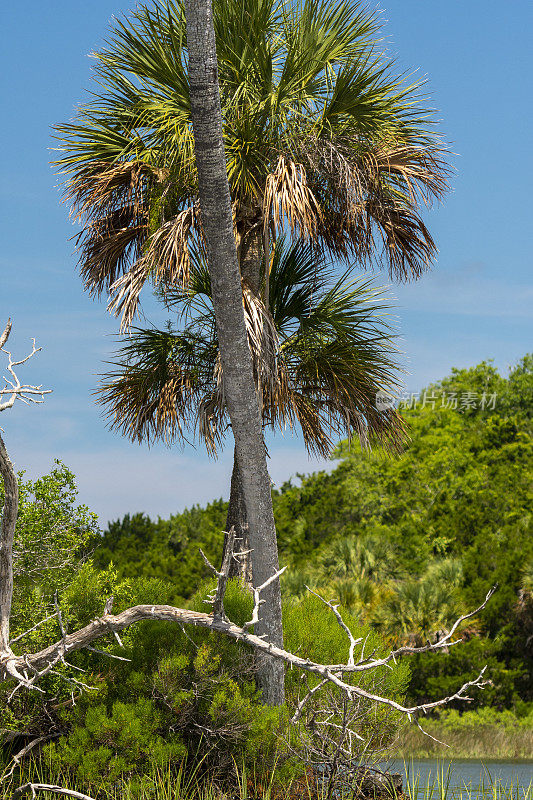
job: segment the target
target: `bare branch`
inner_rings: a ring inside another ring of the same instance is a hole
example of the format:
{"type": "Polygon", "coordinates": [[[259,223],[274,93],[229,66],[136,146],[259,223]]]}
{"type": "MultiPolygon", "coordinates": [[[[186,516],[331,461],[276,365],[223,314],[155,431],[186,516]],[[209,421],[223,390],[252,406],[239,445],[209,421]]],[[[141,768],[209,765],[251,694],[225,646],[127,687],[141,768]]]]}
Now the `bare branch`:
{"type": "MultiPolygon", "coordinates": [[[[351,700],[355,697],[360,697],[382,705],[388,706],[411,717],[416,714],[447,704],[453,700],[468,700],[467,689],[474,687],[482,688],[488,682],[483,680],[485,667],[475,680],[467,682],[453,695],[428,703],[411,706],[405,706],[387,697],[370,692],[363,688],[349,683],[342,678],[342,672],[351,672],[355,669],[347,664],[332,667],[305,659],[276,646],[260,637],[248,632],[248,628],[255,622],[261,602],[260,594],[268,583],[280,576],[278,572],[254,591],[254,611],[251,620],[241,627],[219,616],[163,605],[141,605],[130,608],[117,615],[108,614],[94,620],[88,625],[78,631],[65,635],[62,639],[37,653],[16,657],[10,650],[0,654],[0,681],[14,678],[28,688],[34,688],[35,683],[69,653],[85,648],[95,640],[110,633],[116,633],[142,620],[167,620],[210,629],[252,646],[256,651],[266,654],[302,670],[316,675],[339,689],[351,700]],[[34,678],[28,679],[27,670],[34,672],[34,678]]],[[[393,654],[386,658],[377,660],[363,666],[368,669],[386,665],[393,654]]],[[[437,643],[425,649],[439,650],[437,643]]]]}
{"type": "Polygon", "coordinates": [[[54,618],[57,614],[57,612],[53,612],[55,613],[46,617],[27,630],[15,637],[15,638],[11,639],[9,644],[11,645],[18,641],[27,635],[35,630],[43,624],[49,620],[54,618]]]}
{"type": "Polygon", "coordinates": [[[311,589],[306,584],[306,587],[310,593],[314,595],[332,610],[340,626],[345,632],[349,639],[350,645],[347,666],[354,666],[354,654],[355,646],[363,641],[363,638],[355,639],[353,635],[343,619],[338,609],[340,604],[333,604],[329,601],[327,601],[316,592],[311,589]]]}
{"type": "Polygon", "coordinates": [[[227,535],[227,544],[225,550],[223,561],[220,572],[215,568],[207,558],[200,547],[200,552],[206,564],[217,577],[217,584],[215,592],[209,596],[208,601],[212,606],[215,619],[226,619],[224,608],[224,597],[231,564],[231,560],[234,556],[235,530],[233,525],[227,535]]]}
{"type": "Polygon", "coordinates": [[[265,590],[270,585],[280,577],[285,572],[286,568],[284,567],[275,573],[262,584],[258,587],[253,589],[254,602],[254,606],[251,620],[244,623],[243,630],[245,631],[254,625],[259,621],[258,615],[260,606],[265,602],[261,597],[261,592],[265,590]]]}
{"type": "Polygon", "coordinates": [[[473,617],[483,610],[494,593],[497,589],[497,584],[490,589],[481,605],[473,611],[460,617],[454,624],[448,634],[437,642],[418,647],[412,646],[403,646],[389,653],[386,657],[379,659],[369,658],[364,660],[360,660],[357,664],[351,666],[340,664],[328,665],[328,669],[333,671],[354,672],[366,671],[378,667],[387,665],[392,661],[395,663],[396,658],[403,655],[409,655],[440,650],[461,643],[462,639],[451,640],[451,638],[462,622],[473,617]]]}
{"type": "Polygon", "coordinates": [[[291,720],[292,723],[296,723],[300,718],[305,706],[313,696],[325,686],[329,683],[328,679],[326,678],[311,688],[299,703],[295,712],[291,720]]]}
{"type": "Polygon", "coordinates": [[[79,792],[62,787],[52,785],[33,783],[27,783],[15,789],[12,796],[13,800],[17,800],[31,793],[33,799],[38,791],[46,791],[75,798],[78,800],[94,800],[88,796],[79,792]]]}
{"type": "Polygon", "coordinates": [[[8,357],[8,363],[7,368],[11,378],[4,377],[4,387],[0,389],[0,411],[7,410],[13,406],[17,398],[26,403],[40,403],[44,402],[44,395],[51,393],[51,390],[42,389],[42,386],[37,386],[21,383],[14,368],[23,365],[33,357],[37,353],[42,349],[35,346],[35,339],[32,339],[32,351],[24,358],[17,361],[13,360],[11,352],[3,349],[11,330],[11,322],[9,322],[0,339],[0,352],[4,352],[8,357]],[[4,395],[8,395],[8,399],[3,402],[1,400],[4,395]]]}
{"type": "Polygon", "coordinates": [[[13,756],[11,760],[11,767],[8,771],[3,773],[1,780],[3,781],[12,776],[15,770],[19,765],[23,757],[37,746],[54,738],[56,738],[61,734],[57,733],[53,733],[47,735],[41,736],[33,740],[13,756]]]}
{"type": "Polygon", "coordinates": [[[12,322],[10,318],[9,318],[5,328],[0,338],[0,350],[2,350],[8,339],[11,331],[12,326],[12,322]]]}

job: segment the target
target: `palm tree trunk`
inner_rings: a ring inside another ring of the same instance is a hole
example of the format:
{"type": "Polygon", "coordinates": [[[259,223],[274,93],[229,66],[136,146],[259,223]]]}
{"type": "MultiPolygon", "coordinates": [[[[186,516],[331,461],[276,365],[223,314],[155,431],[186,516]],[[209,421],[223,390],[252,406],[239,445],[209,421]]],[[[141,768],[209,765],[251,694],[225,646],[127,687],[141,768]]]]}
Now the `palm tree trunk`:
{"type": "MultiPolygon", "coordinates": [[[[230,496],[226,524],[226,532],[234,527],[237,543],[237,550],[242,552],[249,551],[250,547],[246,507],[236,450],[235,448],[233,470],[231,480],[230,496]]],[[[246,554],[232,561],[230,565],[229,578],[240,578],[243,583],[251,586],[253,582],[251,552],[246,552],[246,554]]],[[[224,541],[223,562],[226,554],[227,539],[227,534],[224,541]]]]}
{"type": "MultiPolygon", "coordinates": [[[[246,551],[250,549],[246,508],[238,463],[237,452],[235,448],[228,511],[226,526],[226,531],[230,531],[231,527],[235,529],[239,550],[246,551]]],[[[254,232],[249,235],[247,245],[242,250],[239,266],[241,278],[246,280],[250,289],[257,295],[259,294],[261,278],[261,258],[259,234],[254,232]]],[[[251,554],[249,553],[232,560],[229,573],[230,577],[240,578],[244,585],[253,585],[252,575],[251,554]]],[[[226,555],[227,536],[226,534],[223,547],[222,564],[226,555]]]]}
{"type": "MultiPolygon", "coordinates": [[[[211,0],[185,0],[189,65],[190,97],[202,224],[206,240],[213,301],[221,357],[226,403],[233,431],[248,520],[254,585],[261,585],[278,570],[278,556],[269,477],[267,468],[261,417],[254,383],[252,361],[247,339],[242,299],[241,280],[234,237],[230,195],[226,167],[211,0]]],[[[282,646],[281,593],[278,579],[266,591],[255,633],[262,635],[275,645],[282,646]]],[[[284,701],[284,670],[281,664],[267,656],[261,658],[258,667],[258,676],[265,702],[270,705],[281,705],[284,701]]]]}

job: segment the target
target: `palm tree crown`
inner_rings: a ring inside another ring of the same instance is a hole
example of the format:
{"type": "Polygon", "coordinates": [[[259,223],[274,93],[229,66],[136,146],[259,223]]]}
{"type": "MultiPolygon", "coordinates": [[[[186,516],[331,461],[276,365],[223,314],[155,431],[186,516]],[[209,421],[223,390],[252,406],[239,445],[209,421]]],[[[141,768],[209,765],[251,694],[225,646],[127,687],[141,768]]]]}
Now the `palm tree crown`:
{"type": "MultiPolygon", "coordinates": [[[[270,241],[286,229],[311,243],[313,250],[368,266],[378,253],[394,278],[416,277],[430,264],[437,250],[418,207],[441,195],[446,186],[445,150],[432,132],[433,117],[424,107],[419,84],[409,84],[380,52],[378,18],[350,0],[214,0],[214,12],[227,163],[241,271],[254,295],[262,292],[267,308],[270,288],[270,241]]],[[[140,291],[148,279],[166,288],[188,283],[190,270],[189,249],[202,239],[189,102],[185,19],[181,0],[168,0],[140,7],[128,17],[114,23],[105,47],[95,55],[98,90],[71,123],[57,127],[63,153],[57,163],[66,175],[66,196],[84,226],[79,236],[80,267],[87,288],[93,293],[111,291],[110,306],[128,328],[138,307],[140,291]]]]}
{"type": "MultiPolygon", "coordinates": [[[[334,439],[355,431],[364,442],[373,435],[389,446],[399,446],[403,436],[402,421],[394,410],[376,408],[375,396],[378,389],[393,389],[396,384],[395,342],[386,317],[387,306],[367,280],[351,278],[349,271],[339,279],[324,259],[318,261],[309,243],[295,242],[288,246],[282,237],[277,241],[271,263],[269,311],[244,283],[245,316],[264,424],[273,428],[300,425],[307,450],[328,456],[334,439]]],[[[103,380],[99,393],[112,425],[132,439],[140,441],[155,438],[184,441],[197,432],[210,451],[215,450],[228,426],[208,270],[199,252],[191,256],[187,288],[174,287],[164,295],[169,308],[177,311],[178,326],[162,331],[155,329],[136,329],[120,350],[119,360],[103,380]]]]}

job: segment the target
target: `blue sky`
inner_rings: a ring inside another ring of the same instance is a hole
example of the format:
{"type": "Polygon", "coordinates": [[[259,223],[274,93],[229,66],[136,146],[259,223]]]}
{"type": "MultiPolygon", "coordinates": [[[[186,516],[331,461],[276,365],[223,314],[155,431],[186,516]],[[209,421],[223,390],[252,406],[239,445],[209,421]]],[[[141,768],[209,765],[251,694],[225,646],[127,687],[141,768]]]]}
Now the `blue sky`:
{"type": "MultiPolygon", "coordinates": [[[[12,350],[23,353],[33,335],[44,348],[23,373],[26,380],[46,384],[55,391],[42,407],[19,407],[1,417],[5,438],[17,466],[33,475],[46,473],[55,457],[64,460],[77,474],[81,500],[98,513],[103,523],[127,512],[143,511],[164,516],[197,502],[227,495],[231,465],[230,449],[218,462],[209,461],[201,450],[134,446],[107,430],[91,395],[104,360],[112,355],[116,323],[105,315],[105,303],[96,304],[83,294],[70,238],[75,232],[63,206],[49,162],[52,124],[68,120],[90,83],[90,51],[98,47],[111,17],[134,6],[132,2],[38,2],[30,0],[4,8],[2,38],[2,163],[0,279],[0,322],[9,315],[14,319],[12,350]]],[[[452,366],[470,366],[490,357],[504,371],[532,347],[531,209],[533,117],[532,54],[533,5],[525,0],[504,3],[487,0],[389,0],[382,5],[388,49],[403,69],[428,77],[433,105],[439,109],[442,129],[456,154],[452,193],[427,216],[440,252],[436,268],[417,283],[389,289],[388,295],[396,298],[396,317],[407,368],[406,387],[411,392],[449,372],[452,366]]],[[[289,435],[270,441],[271,475],[277,484],[296,472],[308,472],[319,464],[308,460],[300,440],[289,435]]]]}

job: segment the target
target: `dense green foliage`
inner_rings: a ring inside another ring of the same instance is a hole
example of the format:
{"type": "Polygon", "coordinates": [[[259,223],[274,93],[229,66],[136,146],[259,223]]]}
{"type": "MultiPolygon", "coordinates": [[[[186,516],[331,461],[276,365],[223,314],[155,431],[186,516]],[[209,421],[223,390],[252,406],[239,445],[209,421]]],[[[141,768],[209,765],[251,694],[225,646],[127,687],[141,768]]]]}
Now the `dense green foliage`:
{"type": "Polygon", "coordinates": [[[489,662],[494,686],[483,697],[505,708],[519,699],[533,700],[531,649],[527,645],[532,623],[528,577],[533,557],[531,476],[532,468],[531,414],[533,407],[533,357],[527,356],[505,379],[487,362],[469,370],[453,370],[452,375],[422,393],[417,407],[405,411],[412,443],[400,458],[390,459],[378,452],[364,456],[343,442],[336,451],[341,463],[329,474],[321,473],[303,480],[301,487],[285,487],[276,502],[276,519],[282,550],[294,569],[291,581],[293,590],[305,582],[331,586],[345,604],[397,640],[423,641],[448,628],[456,615],[475,608],[495,582],[500,587],[484,612],[467,627],[469,642],[447,654],[416,658],[411,692],[418,700],[445,693],[465,677],[489,662]],[[461,405],[475,400],[477,407],[461,405]]]}
{"type": "MultiPolygon", "coordinates": [[[[58,460],[49,474],[36,480],[24,480],[24,473],[19,473],[19,508],[13,548],[14,589],[15,593],[12,620],[12,632],[27,629],[25,609],[31,609],[31,614],[45,614],[55,593],[67,587],[87,555],[98,531],[97,518],[86,506],[76,504],[77,490],[73,473],[58,460]]],[[[0,509],[3,505],[3,486],[0,481],[0,509]]]]}
{"type": "MultiPolygon", "coordinates": [[[[417,658],[410,690],[414,699],[436,698],[488,664],[493,685],[475,700],[508,708],[520,700],[533,700],[531,681],[533,662],[526,642],[533,632],[532,597],[533,538],[531,534],[532,465],[531,416],[533,405],[533,356],[526,356],[505,378],[488,362],[471,369],[453,370],[451,375],[421,393],[416,404],[401,411],[409,426],[410,444],[399,458],[389,457],[378,450],[362,454],[355,442],[340,444],[335,454],[338,462],[333,470],[302,478],[300,485],[286,484],[273,496],[281,558],[290,567],[284,585],[287,594],[303,595],[306,584],[326,588],[362,620],[378,627],[390,640],[421,641],[448,629],[455,616],[475,608],[496,581],[500,587],[485,611],[466,627],[468,642],[446,654],[417,658]]],[[[113,559],[123,574],[150,574],[150,562],[156,557],[158,565],[176,565],[167,573],[179,593],[188,596],[192,589],[189,575],[207,576],[204,565],[197,559],[197,542],[206,530],[205,544],[214,558],[220,549],[225,507],[221,502],[190,510],[154,524],[139,516],[112,524],[95,553],[103,566],[113,559]],[[177,558],[174,530],[179,530],[186,544],[177,558]]]]}
{"type": "MultiPolygon", "coordinates": [[[[174,624],[161,622],[134,626],[121,633],[122,648],[111,637],[97,646],[122,660],[111,660],[95,651],[71,654],[68,661],[85,672],[81,675],[65,667],[42,680],[46,695],[20,692],[8,703],[9,686],[2,690],[0,725],[5,756],[19,749],[24,741],[40,736],[53,738],[43,748],[38,760],[50,783],[66,772],[92,790],[113,786],[117,780],[131,780],[138,791],[158,769],[173,768],[184,760],[223,785],[235,778],[235,766],[271,773],[276,765],[276,780],[282,781],[302,770],[288,748],[298,746],[298,728],[286,725],[302,691],[308,691],[295,670],[287,676],[287,706],[281,709],[262,706],[256,684],[254,663],[249,650],[234,641],[200,628],[184,630],[174,624]]],[[[119,579],[114,569],[96,570],[89,561],[82,566],[60,598],[64,621],[70,629],[86,623],[100,612],[105,598],[112,592],[116,611],[139,602],[169,601],[173,586],[158,579],[119,579]]],[[[304,656],[336,663],[347,658],[348,641],[328,609],[315,597],[285,603],[284,618],[286,646],[304,656]]],[[[359,729],[367,740],[391,741],[399,721],[397,716],[376,712],[371,703],[363,703],[359,729]]],[[[379,690],[396,699],[403,698],[410,674],[406,664],[401,664],[379,676],[356,676],[357,684],[374,691],[379,690]]],[[[229,583],[224,606],[230,618],[241,624],[251,616],[251,595],[237,582],[229,583]]],[[[383,653],[380,635],[360,626],[347,612],[346,619],[356,637],[366,638],[367,647],[383,653]]],[[[53,622],[32,633],[32,646],[40,646],[58,635],[53,622]]],[[[205,611],[205,598],[213,586],[204,582],[188,606],[205,611]]]]}
{"type": "Polygon", "coordinates": [[[226,504],[220,500],[209,504],[203,509],[196,506],[172,517],[168,520],[151,521],[145,514],[126,515],[123,520],[111,523],[102,539],[95,540],[96,548],[92,557],[96,567],[105,568],[112,562],[116,567],[118,576],[122,578],[145,576],[171,580],[178,595],[188,599],[194,594],[199,584],[209,574],[199,551],[200,545],[207,557],[215,563],[219,560],[222,548],[221,532],[225,527],[227,508],[226,504]]]}
{"type": "MultiPolygon", "coordinates": [[[[531,535],[531,424],[533,359],[526,357],[505,379],[489,364],[456,372],[431,388],[415,408],[404,410],[412,441],[401,456],[393,458],[378,451],[363,454],[346,443],[339,444],[335,469],[302,478],[300,485],[286,484],[274,497],[282,560],[290,566],[284,585],[285,646],[300,654],[333,663],[346,658],[347,641],[327,608],[304,590],[305,583],[341,600],[346,618],[356,635],[369,635],[368,648],[381,652],[393,642],[420,642],[440,636],[456,616],[477,605],[496,580],[500,588],[485,611],[463,626],[467,642],[445,653],[427,654],[411,661],[411,674],[405,662],[383,676],[367,676],[365,686],[397,698],[407,694],[418,700],[449,694],[487,664],[493,684],[475,696],[475,706],[485,702],[529,721],[532,700],[530,636],[533,632],[533,543],[531,535]],[[477,407],[462,405],[466,392],[477,394],[477,407]]],[[[110,637],[96,646],[130,661],[110,660],[97,652],[78,652],[69,659],[83,674],[63,665],[42,680],[46,694],[19,692],[8,702],[9,687],[3,689],[0,705],[1,744],[13,751],[37,736],[52,737],[41,752],[41,766],[51,778],[65,770],[89,788],[125,779],[140,787],[147,775],[185,758],[225,780],[236,764],[274,766],[281,778],[294,773],[283,732],[302,686],[295,671],[287,674],[288,708],[280,711],[261,707],[249,652],[240,645],[205,631],[184,631],[170,623],[146,623],[124,631],[122,648],[110,637]],[[79,680],[93,688],[82,692],[79,680]]],[[[65,625],[72,631],[101,613],[106,598],[113,594],[115,611],[137,603],[164,602],[205,609],[207,571],[197,549],[201,546],[213,562],[220,558],[226,506],[221,500],[154,522],[140,513],[111,524],[103,535],[97,534],[94,516],[77,504],[73,474],[59,464],[48,477],[21,484],[21,511],[16,544],[16,583],[11,634],[15,637],[50,613],[50,618],[14,646],[35,650],[61,635],[53,604],[56,593],[65,625]]],[[[398,719],[375,711],[360,718],[361,731],[381,744],[391,739],[398,719]]],[[[250,597],[231,583],[226,604],[230,617],[240,623],[250,614],[250,597]]],[[[490,720],[465,716],[461,723],[465,741],[475,729],[489,731],[490,720]]],[[[441,731],[456,723],[452,713],[432,722],[441,731]]]]}

